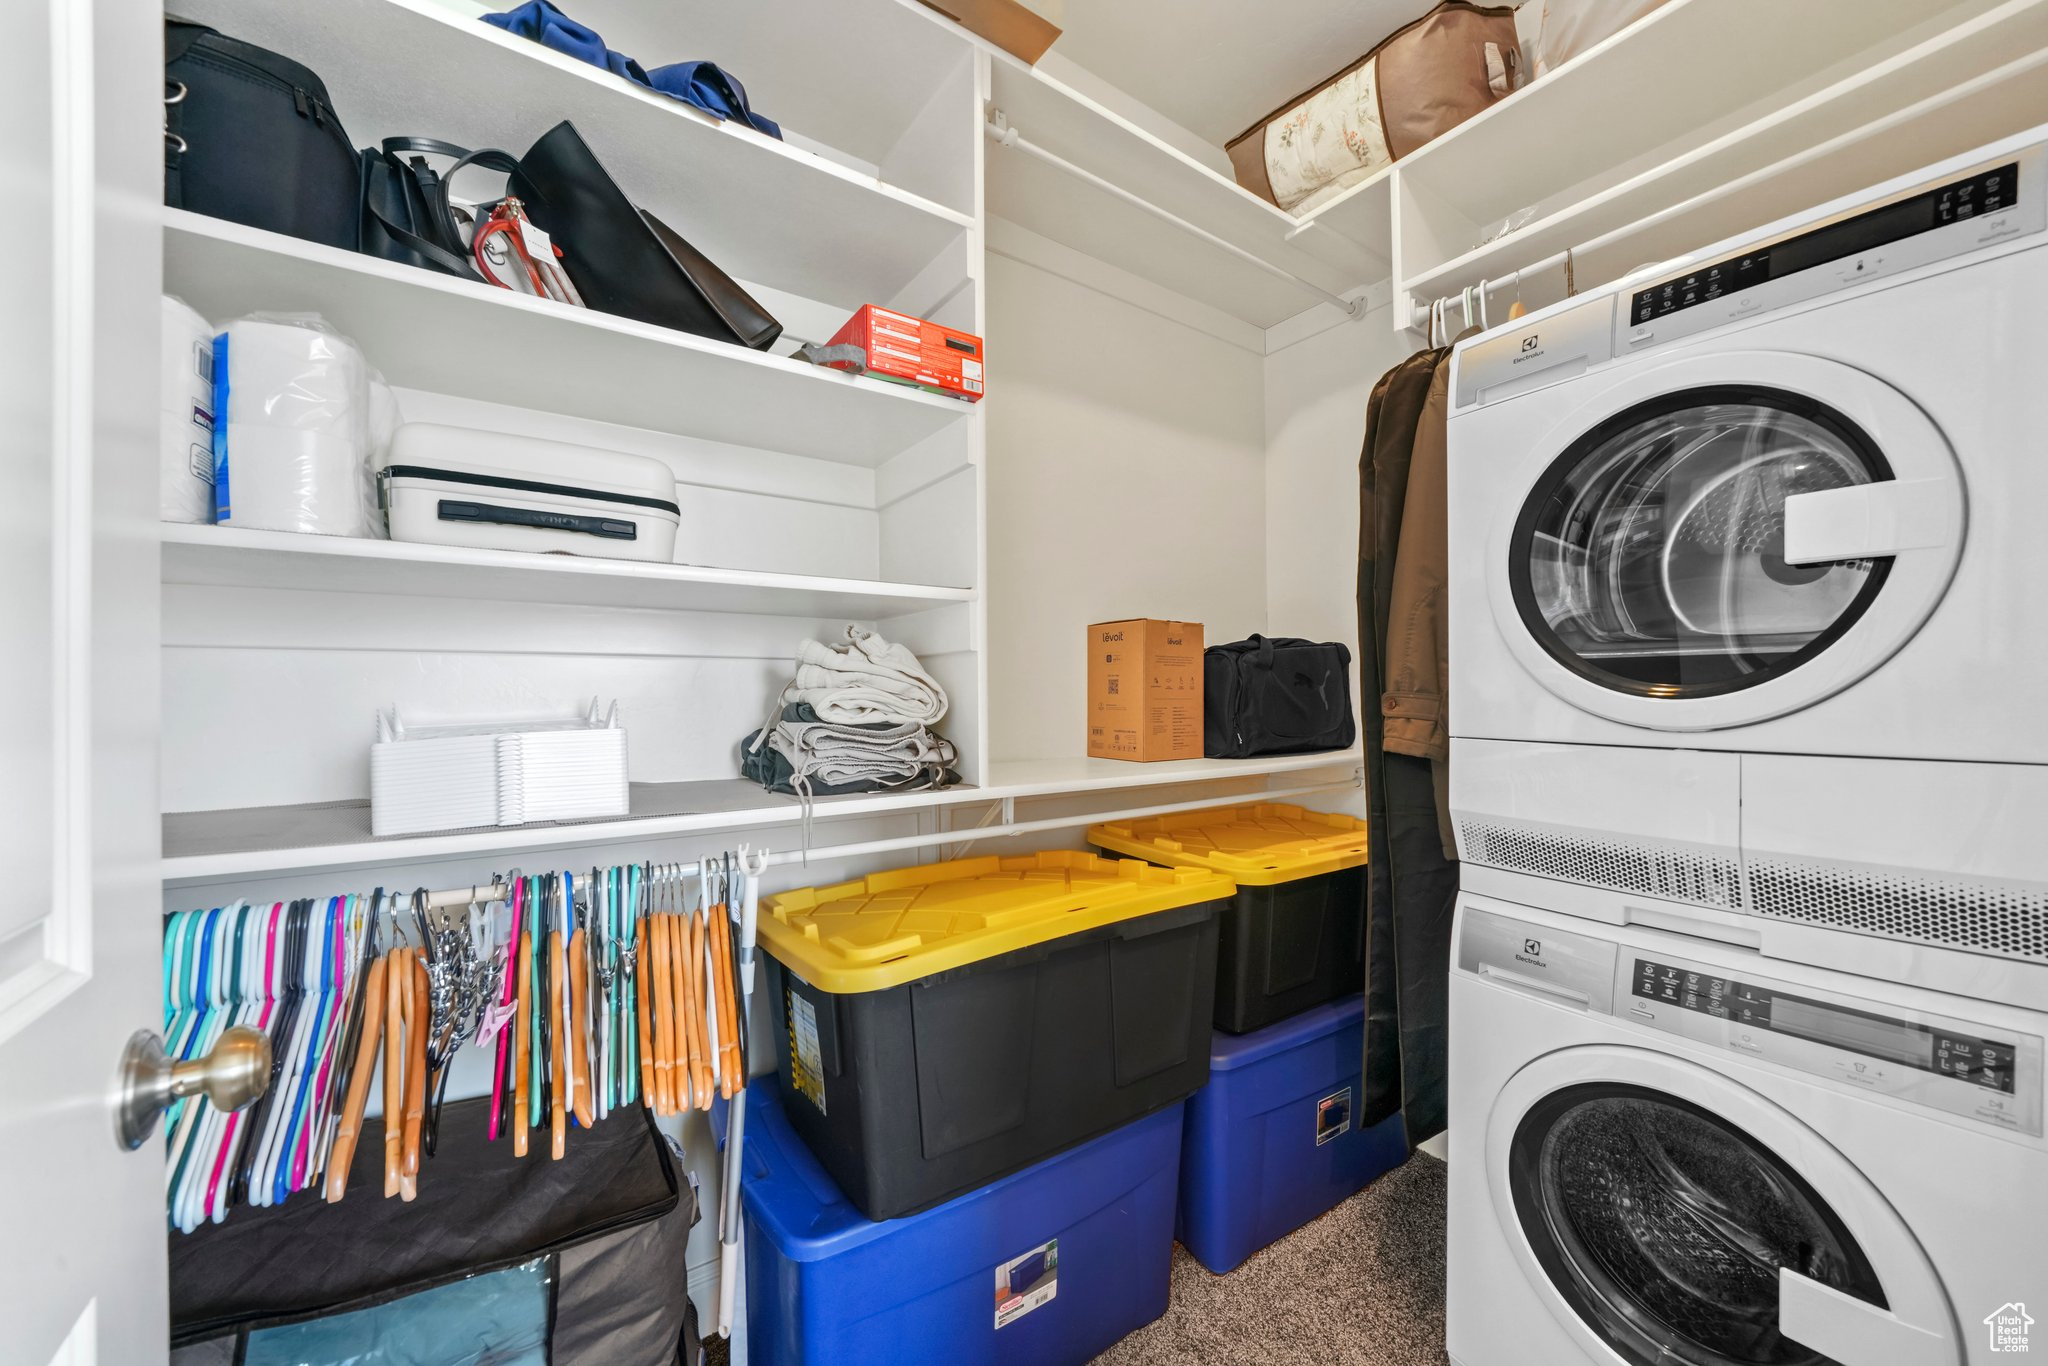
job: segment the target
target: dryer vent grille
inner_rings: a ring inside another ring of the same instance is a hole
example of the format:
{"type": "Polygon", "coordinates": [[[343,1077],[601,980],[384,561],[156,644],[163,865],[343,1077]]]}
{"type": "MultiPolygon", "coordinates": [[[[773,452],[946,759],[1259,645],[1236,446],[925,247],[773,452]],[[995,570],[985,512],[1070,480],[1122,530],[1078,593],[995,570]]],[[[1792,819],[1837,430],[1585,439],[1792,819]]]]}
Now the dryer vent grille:
{"type": "Polygon", "coordinates": [[[1778,858],[1756,858],[1748,864],[1748,899],[1756,914],[1901,939],[2048,962],[2048,889],[2022,884],[1945,879],[1902,869],[1879,869],[1778,858]]]}
{"type": "Polygon", "coordinates": [[[1737,860],[1684,847],[1594,838],[1522,823],[1466,820],[1458,822],[1463,857],[1475,863],[1658,898],[1728,909],[1739,907],[1739,878],[1737,860]]]}

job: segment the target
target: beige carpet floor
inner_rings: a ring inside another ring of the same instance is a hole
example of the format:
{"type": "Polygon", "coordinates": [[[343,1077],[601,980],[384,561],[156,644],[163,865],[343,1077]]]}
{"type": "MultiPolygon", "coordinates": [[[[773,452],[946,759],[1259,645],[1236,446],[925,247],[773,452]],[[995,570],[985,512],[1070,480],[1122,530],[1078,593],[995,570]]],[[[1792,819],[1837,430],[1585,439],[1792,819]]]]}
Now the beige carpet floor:
{"type": "Polygon", "coordinates": [[[1326,1215],[1259,1252],[1227,1276],[1214,1276],[1176,1245],[1169,1313],[1097,1358],[1097,1366],[1235,1366],[1443,1366],[1446,1167],[1431,1157],[1418,1155],[1326,1215]]]}
{"type": "MultiPolygon", "coordinates": [[[[1444,1366],[1445,1209],[1446,1168],[1432,1157],[1419,1154],[1328,1214],[1255,1254],[1228,1276],[1214,1276],[1176,1244],[1169,1313],[1096,1358],[1101,1366],[1444,1366]]],[[[713,1339],[708,1366],[724,1366],[726,1344],[713,1339]]]]}

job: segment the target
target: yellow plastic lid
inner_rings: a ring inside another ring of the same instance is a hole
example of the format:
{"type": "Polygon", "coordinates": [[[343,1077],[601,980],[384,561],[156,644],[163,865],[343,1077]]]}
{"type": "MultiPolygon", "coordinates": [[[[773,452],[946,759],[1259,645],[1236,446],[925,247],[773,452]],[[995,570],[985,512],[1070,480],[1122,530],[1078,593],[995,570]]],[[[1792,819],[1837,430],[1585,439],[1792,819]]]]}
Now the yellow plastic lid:
{"type": "Polygon", "coordinates": [[[846,883],[787,892],[764,898],[757,932],[762,945],[789,969],[818,989],[838,995],[880,990],[1068,935],[1170,909],[1230,897],[1236,888],[1228,876],[1210,870],[1165,868],[1073,851],[1048,851],[1021,857],[981,857],[893,870],[846,883]]]}
{"type": "Polygon", "coordinates": [[[1364,821],[1345,815],[1316,812],[1285,804],[1258,804],[1171,814],[1141,821],[1102,824],[1089,828],[1088,839],[1096,846],[1169,866],[1205,868],[1225,873],[1242,885],[1270,885],[1360,866],[1367,862],[1367,827],[1364,821]]]}

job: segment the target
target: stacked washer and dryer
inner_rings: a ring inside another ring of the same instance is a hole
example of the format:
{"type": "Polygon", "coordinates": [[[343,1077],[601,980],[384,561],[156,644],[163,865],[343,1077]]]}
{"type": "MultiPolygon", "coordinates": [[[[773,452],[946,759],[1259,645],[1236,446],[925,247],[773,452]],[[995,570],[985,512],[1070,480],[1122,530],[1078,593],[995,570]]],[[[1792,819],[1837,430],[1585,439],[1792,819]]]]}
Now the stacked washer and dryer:
{"type": "Polygon", "coordinates": [[[1458,1366],[1947,1366],[2008,1361],[2038,1316],[2034,1351],[2048,1355],[2048,1145],[2043,1136],[2043,1040],[2048,1033],[2048,505],[2048,128],[1831,204],[1536,314],[1462,346],[1453,365],[1450,427],[1452,812],[1464,863],[1452,969],[1449,1353],[1458,1366]]]}

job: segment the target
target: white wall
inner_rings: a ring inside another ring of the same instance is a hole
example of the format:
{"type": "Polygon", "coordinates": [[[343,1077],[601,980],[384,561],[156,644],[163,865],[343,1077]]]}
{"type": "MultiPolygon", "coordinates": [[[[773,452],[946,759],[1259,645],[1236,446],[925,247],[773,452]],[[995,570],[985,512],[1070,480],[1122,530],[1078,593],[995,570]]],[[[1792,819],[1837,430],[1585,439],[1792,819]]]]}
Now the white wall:
{"type": "Polygon", "coordinates": [[[1356,576],[1359,518],[1359,462],[1368,396],[1377,378],[1414,349],[1405,337],[1393,332],[1386,308],[1269,354],[1264,360],[1266,477],[1267,603],[1274,633],[1344,642],[1357,651],[1356,576]]]}
{"type": "Polygon", "coordinates": [[[991,753],[999,758],[1065,757],[1084,750],[1084,626],[1102,620],[1150,616],[1201,622],[1212,644],[1266,630],[1264,375],[1260,356],[1036,267],[990,253],[987,284],[990,349],[987,437],[991,753]]]}

